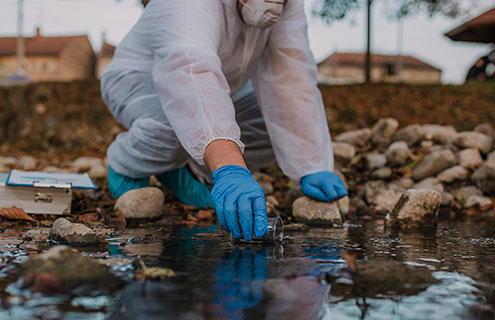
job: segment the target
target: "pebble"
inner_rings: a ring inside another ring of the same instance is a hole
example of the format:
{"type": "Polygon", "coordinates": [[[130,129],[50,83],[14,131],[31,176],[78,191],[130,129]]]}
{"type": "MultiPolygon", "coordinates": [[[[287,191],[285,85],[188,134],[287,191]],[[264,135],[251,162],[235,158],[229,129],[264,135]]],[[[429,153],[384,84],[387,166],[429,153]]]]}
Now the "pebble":
{"type": "Polygon", "coordinates": [[[495,196],[495,162],[491,162],[485,161],[483,165],[474,172],[471,177],[472,182],[475,183],[478,188],[486,195],[491,196],[495,196]]]}
{"type": "Polygon", "coordinates": [[[34,157],[30,156],[22,156],[19,160],[17,164],[17,165],[20,169],[28,171],[35,170],[37,165],[37,161],[34,157]]]}
{"type": "Polygon", "coordinates": [[[470,169],[479,167],[483,162],[483,160],[480,153],[478,149],[474,148],[468,148],[462,150],[458,152],[459,160],[460,165],[466,168],[470,168],[470,169]]]}
{"type": "Polygon", "coordinates": [[[76,171],[85,171],[89,170],[94,166],[103,165],[104,167],[104,160],[100,158],[94,157],[79,157],[70,163],[69,166],[73,168],[76,171]]]}
{"type": "Polygon", "coordinates": [[[397,167],[405,165],[411,156],[411,152],[409,148],[407,143],[403,141],[396,141],[389,146],[386,152],[386,158],[389,165],[397,167]]]}
{"type": "Polygon", "coordinates": [[[464,167],[460,165],[456,165],[456,166],[451,167],[439,173],[437,176],[438,181],[442,183],[449,183],[453,182],[457,180],[462,181],[466,180],[468,178],[469,174],[468,170],[464,167]]]}
{"type": "Polygon", "coordinates": [[[438,179],[434,177],[429,177],[422,180],[414,185],[413,189],[424,189],[435,190],[441,193],[444,192],[444,185],[438,181],[438,179]]]}
{"type": "Polygon", "coordinates": [[[363,128],[365,129],[362,129],[351,131],[344,132],[336,136],[335,136],[334,140],[338,142],[341,142],[351,144],[358,147],[362,147],[368,143],[371,137],[371,129],[367,128],[363,128]]]}
{"type": "Polygon", "coordinates": [[[89,227],[79,223],[72,223],[68,220],[64,218],[58,218],[53,224],[50,233],[49,237],[54,240],[58,241],[65,244],[76,245],[94,245],[98,243],[98,238],[89,227]]]}
{"type": "Polygon", "coordinates": [[[333,152],[336,159],[338,161],[345,163],[349,162],[355,155],[356,154],[356,150],[354,146],[348,143],[338,142],[333,142],[332,144],[333,148],[333,152]]]}
{"type": "Polygon", "coordinates": [[[261,186],[263,188],[264,192],[265,195],[269,195],[273,194],[274,190],[274,187],[272,183],[267,181],[258,181],[258,182],[261,186]]]}
{"type": "Polygon", "coordinates": [[[441,206],[447,207],[451,206],[454,200],[454,196],[450,193],[446,191],[443,191],[441,195],[442,199],[441,202],[441,206]]]}
{"type": "Polygon", "coordinates": [[[465,131],[459,133],[455,141],[455,143],[461,147],[466,148],[476,148],[485,154],[491,151],[492,139],[481,133],[472,131],[465,131]]]}
{"type": "Polygon", "coordinates": [[[409,147],[413,146],[424,138],[424,133],[422,129],[422,126],[417,124],[413,124],[405,127],[399,130],[394,134],[393,139],[395,141],[402,141],[406,142],[409,147]]]}
{"type": "Polygon", "coordinates": [[[492,201],[490,198],[478,195],[471,195],[471,196],[467,198],[463,205],[463,207],[467,209],[472,207],[474,206],[478,206],[479,208],[488,209],[492,207],[493,205],[492,201]]]}
{"type": "Polygon", "coordinates": [[[95,165],[91,167],[88,173],[91,178],[99,179],[107,177],[108,171],[106,166],[102,164],[95,164],[95,165]]]}
{"type": "Polygon", "coordinates": [[[382,167],[384,168],[380,168],[372,172],[370,176],[371,179],[380,180],[390,180],[392,176],[392,169],[389,167],[382,167]]]}
{"type": "Polygon", "coordinates": [[[424,158],[422,162],[417,165],[413,170],[412,175],[413,180],[420,180],[432,176],[436,175],[442,171],[456,164],[456,159],[454,154],[451,150],[447,149],[438,150],[431,153],[424,158]]]}
{"type": "Polygon", "coordinates": [[[343,219],[342,218],[340,211],[336,202],[329,203],[317,201],[304,196],[294,201],[293,206],[292,214],[296,221],[304,223],[310,225],[325,225],[342,224],[343,219]]]}
{"type": "Polygon", "coordinates": [[[481,123],[476,126],[473,131],[476,132],[481,133],[491,138],[494,134],[495,133],[493,127],[488,123],[481,123]]]}
{"type": "Polygon", "coordinates": [[[457,132],[454,127],[450,126],[443,126],[435,124],[426,124],[421,127],[424,133],[424,138],[427,140],[432,140],[437,142],[441,144],[445,144],[452,143],[457,139],[457,132]]]}
{"type": "Polygon", "coordinates": [[[139,189],[131,190],[123,194],[117,201],[114,208],[120,210],[124,215],[126,219],[144,219],[157,218],[163,215],[164,211],[164,194],[160,189],[153,187],[148,187],[139,189]]]}
{"type": "Polygon", "coordinates": [[[401,197],[391,212],[386,216],[385,221],[387,226],[406,228],[425,226],[435,226],[437,222],[437,218],[441,201],[441,193],[435,190],[423,189],[408,189],[401,197]]]}
{"type": "Polygon", "coordinates": [[[377,123],[372,127],[371,132],[371,138],[372,142],[376,145],[382,145],[387,144],[390,142],[393,135],[399,127],[399,123],[396,119],[390,118],[385,118],[377,121],[377,123]]]}
{"type": "Polygon", "coordinates": [[[367,153],[365,156],[365,163],[366,169],[371,171],[377,169],[384,167],[386,165],[387,161],[386,155],[375,151],[373,152],[367,153]]]}
{"type": "Polygon", "coordinates": [[[0,165],[2,165],[8,167],[14,167],[17,161],[16,158],[12,157],[4,157],[0,156],[0,165]]]}
{"type": "Polygon", "coordinates": [[[375,207],[378,211],[384,210],[388,211],[392,210],[394,206],[401,196],[405,189],[397,184],[391,183],[386,183],[380,180],[374,181],[368,181],[364,186],[364,195],[365,199],[369,205],[375,207]]]}

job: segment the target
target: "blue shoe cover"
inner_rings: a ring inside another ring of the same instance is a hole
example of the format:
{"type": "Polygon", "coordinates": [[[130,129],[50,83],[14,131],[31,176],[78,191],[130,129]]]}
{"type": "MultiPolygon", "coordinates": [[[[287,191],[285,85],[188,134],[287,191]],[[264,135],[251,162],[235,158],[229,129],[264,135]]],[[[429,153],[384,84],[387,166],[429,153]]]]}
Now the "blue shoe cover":
{"type": "Polygon", "coordinates": [[[149,177],[143,178],[132,178],[122,174],[116,172],[112,169],[110,165],[108,167],[108,180],[109,188],[113,198],[116,199],[126,192],[131,190],[143,188],[150,186],[149,177]]]}
{"type": "Polygon", "coordinates": [[[156,176],[159,181],[170,188],[179,200],[181,203],[199,208],[208,208],[206,207],[215,208],[211,197],[211,192],[207,186],[199,181],[194,177],[186,166],[180,168],[157,175],[156,176]]]}

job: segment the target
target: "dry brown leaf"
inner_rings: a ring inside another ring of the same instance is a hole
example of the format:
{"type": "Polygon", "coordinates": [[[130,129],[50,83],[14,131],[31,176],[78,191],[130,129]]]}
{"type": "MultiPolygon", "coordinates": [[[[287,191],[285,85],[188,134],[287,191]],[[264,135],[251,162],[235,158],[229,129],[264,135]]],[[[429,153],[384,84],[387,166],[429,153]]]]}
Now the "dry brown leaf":
{"type": "Polygon", "coordinates": [[[357,258],[358,257],[354,254],[353,254],[346,252],[345,251],[342,257],[345,261],[346,261],[347,265],[351,271],[356,272],[357,270],[356,262],[357,258]]]}
{"type": "Polygon", "coordinates": [[[24,220],[28,221],[37,222],[37,221],[28,215],[24,210],[25,209],[14,207],[10,207],[12,208],[4,208],[0,209],[0,216],[2,216],[8,219],[19,220],[24,220]]]}
{"type": "Polygon", "coordinates": [[[166,268],[151,267],[151,268],[147,267],[144,263],[144,262],[139,255],[138,259],[142,269],[138,271],[135,275],[137,280],[143,280],[147,279],[152,280],[162,280],[167,278],[176,276],[175,272],[173,270],[166,268]]]}
{"type": "Polygon", "coordinates": [[[214,210],[210,209],[205,209],[207,210],[200,210],[197,214],[197,218],[202,221],[210,221],[214,218],[213,217],[214,210]]]}

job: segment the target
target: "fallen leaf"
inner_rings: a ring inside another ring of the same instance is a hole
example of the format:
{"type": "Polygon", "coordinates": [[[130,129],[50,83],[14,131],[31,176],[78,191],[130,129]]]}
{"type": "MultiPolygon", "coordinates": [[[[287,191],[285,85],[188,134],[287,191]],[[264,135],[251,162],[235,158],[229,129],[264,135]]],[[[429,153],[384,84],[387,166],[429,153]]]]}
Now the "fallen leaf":
{"type": "Polygon", "coordinates": [[[25,220],[27,221],[38,222],[27,214],[22,208],[13,207],[11,208],[4,208],[0,209],[0,216],[2,216],[8,219],[19,220],[25,220]]]}
{"type": "Polygon", "coordinates": [[[206,209],[208,210],[200,210],[197,214],[197,218],[202,221],[204,220],[209,221],[211,221],[213,218],[213,214],[214,210],[210,209],[206,209]]]}
{"type": "Polygon", "coordinates": [[[181,204],[182,207],[184,211],[193,211],[197,210],[197,207],[188,205],[181,204]]]}
{"type": "Polygon", "coordinates": [[[113,227],[117,229],[118,230],[124,230],[126,227],[126,220],[124,215],[121,211],[117,209],[104,215],[104,219],[105,225],[113,227]]]}
{"type": "Polygon", "coordinates": [[[85,224],[89,224],[93,225],[96,224],[100,224],[101,220],[100,214],[97,212],[91,212],[93,213],[89,213],[78,215],[76,221],[85,224]]]}
{"type": "Polygon", "coordinates": [[[346,252],[345,251],[342,257],[345,261],[346,261],[347,265],[351,271],[356,272],[357,270],[356,262],[357,258],[358,257],[354,254],[353,254],[346,252]]]}
{"type": "Polygon", "coordinates": [[[192,214],[190,213],[188,214],[186,219],[189,221],[196,222],[198,222],[198,218],[197,218],[192,214]]]}
{"type": "Polygon", "coordinates": [[[167,278],[176,276],[175,272],[173,270],[166,268],[153,267],[151,268],[146,267],[146,266],[140,256],[139,255],[138,260],[142,268],[142,269],[138,271],[135,275],[137,280],[162,280],[167,278]]]}

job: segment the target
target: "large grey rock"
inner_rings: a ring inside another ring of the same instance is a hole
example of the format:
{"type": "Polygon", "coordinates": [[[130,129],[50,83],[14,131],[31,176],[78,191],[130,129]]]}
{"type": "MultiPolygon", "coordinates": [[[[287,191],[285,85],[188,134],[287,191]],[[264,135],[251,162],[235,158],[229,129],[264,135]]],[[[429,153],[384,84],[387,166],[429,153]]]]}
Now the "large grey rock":
{"type": "Polygon", "coordinates": [[[334,155],[337,161],[340,161],[345,163],[348,162],[355,156],[356,152],[355,148],[353,145],[346,143],[338,142],[334,142],[332,143],[334,155]]]}
{"type": "Polygon", "coordinates": [[[417,124],[413,124],[400,129],[394,134],[393,139],[395,141],[403,141],[407,143],[409,147],[411,147],[420,141],[424,138],[424,134],[421,126],[417,124]]]}
{"type": "Polygon", "coordinates": [[[380,180],[374,181],[369,181],[365,184],[364,189],[364,195],[365,199],[369,205],[374,207],[378,210],[384,210],[391,211],[402,194],[406,190],[403,187],[394,183],[386,183],[380,180]]]}
{"type": "Polygon", "coordinates": [[[98,243],[98,238],[89,227],[79,223],[72,223],[64,218],[58,218],[53,224],[49,235],[51,239],[58,241],[62,243],[74,245],[93,245],[98,243]]]}
{"type": "Polygon", "coordinates": [[[385,154],[388,162],[392,166],[401,166],[405,165],[411,156],[411,152],[409,148],[407,143],[403,141],[396,141],[389,146],[385,154]]]}
{"type": "Polygon", "coordinates": [[[438,181],[442,183],[450,183],[456,181],[456,180],[463,181],[467,179],[469,175],[469,173],[467,169],[460,165],[456,165],[456,166],[451,167],[439,173],[437,176],[438,181]]]}
{"type": "Polygon", "coordinates": [[[37,161],[34,157],[30,156],[22,156],[19,160],[17,164],[17,166],[23,170],[32,171],[30,170],[35,170],[37,165],[37,161]]]}
{"type": "Polygon", "coordinates": [[[121,211],[127,219],[146,219],[159,217],[164,213],[163,209],[164,201],[164,194],[160,189],[152,187],[138,189],[132,190],[125,193],[118,199],[115,205],[115,208],[121,211]]]}
{"type": "Polygon", "coordinates": [[[387,226],[407,228],[425,226],[435,226],[437,222],[437,218],[441,202],[441,195],[438,191],[426,189],[411,189],[404,192],[404,193],[391,212],[386,216],[385,220],[387,226]]]}
{"type": "Polygon", "coordinates": [[[367,143],[369,142],[371,135],[371,129],[367,128],[363,128],[365,129],[362,129],[351,131],[344,132],[336,136],[335,136],[334,140],[338,142],[341,142],[351,144],[359,147],[363,146],[367,143]]]}
{"type": "Polygon", "coordinates": [[[292,213],[296,221],[310,225],[326,225],[341,224],[343,220],[338,206],[336,202],[329,203],[316,201],[304,196],[294,201],[292,213]]]}
{"type": "Polygon", "coordinates": [[[437,142],[441,144],[445,144],[452,143],[456,140],[457,136],[457,132],[454,127],[450,126],[444,126],[433,124],[426,124],[421,127],[424,133],[424,138],[428,140],[432,140],[437,142]]]}
{"type": "Polygon", "coordinates": [[[441,193],[444,192],[444,188],[443,184],[439,182],[437,178],[433,177],[429,177],[422,180],[414,185],[413,189],[424,189],[435,190],[441,193]]]}
{"type": "Polygon", "coordinates": [[[393,135],[396,131],[399,126],[399,122],[395,119],[391,118],[385,118],[380,120],[371,128],[371,139],[374,144],[379,145],[385,145],[390,142],[393,135]]]}
{"type": "Polygon", "coordinates": [[[451,150],[447,149],[435,151],[425,157],[422,162],[413,169],[412,176],[413,180],[419,180],[423,179],[427,177],[436,175],[442,171],[456,164],[456,159],[454,154],[451,150]]]}
{"type": "Polygon", "coordinates": [[[386,165],[387,161],[385,154],[382,154],[374,151],[369,153],[365,154],[365,163],[366,169],[371,171],[377,169],[384,167],[386,165]]]}
{"type": "Polygon", "coordinates": [[[474,148],[468,148],[466,149],[460,150],[458,154],[459,160],[460,165],[466,168],[476,168],[480,166],[483,162],[483,160],[480,153],[478,149],[474,148]]]}
{"type": "Polygon", "coordinates": [[[493,205],[492,201],[490,198],[478,195],[471,195],[471,196],[467,198],[463,205],[463,207],[467,209],[472,207],[477,206],[480,208],[487,209],[491,208],[493,205]]]}
{"type": "MultiPolygon", "coordinates": [[[[58,278],[60,286],[56,293],[68,292],[73,289],[78,288],[84,288],[88,292],[95,290],[109,292],[119,288],[123,285],[123,281],[111,273],[108,267],[102,264],[83,256],[73,249],[67,246],[54,246],[44,253],[39,254],[20,264],[20,275],[28,277],[29,275],[46,274],[51,275],[53,280],[58,278]]],[[[39,286],[38,291],[44,292],[43,286],[39,286]]],[[[47,289],[53,289],[53,287],[47,286],[47,289]]],[[[55,292],[45,292],[49,294],[55,292]]]]}
{"type": "Polygon", "coordinates": [[[476,148],[485,154],[490,152],[492,144],[492,139],[483,134],[478,132],[469,131],[466,131],[458,133],[455,143],[460,146],[464,148],[476,148]]]}
{"type": "Polygon", "coordinates": [[[472,182],[476,184],[479,189],[486,195],[491,196],[495,196],[495,162],[491,162],[485,161],[483,165],[474,172],[471,177],[472,182]]]}

